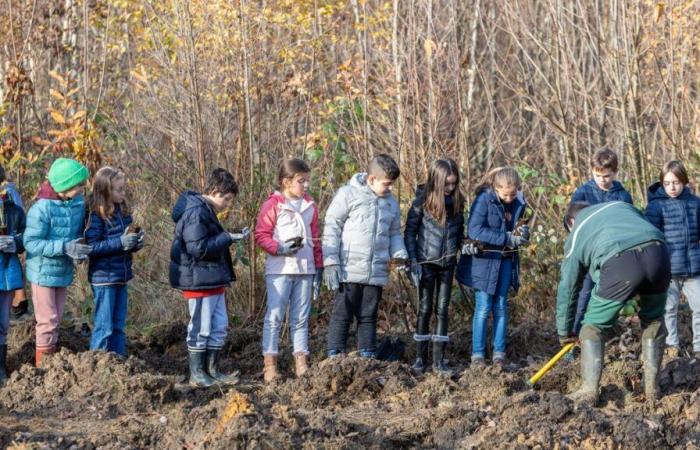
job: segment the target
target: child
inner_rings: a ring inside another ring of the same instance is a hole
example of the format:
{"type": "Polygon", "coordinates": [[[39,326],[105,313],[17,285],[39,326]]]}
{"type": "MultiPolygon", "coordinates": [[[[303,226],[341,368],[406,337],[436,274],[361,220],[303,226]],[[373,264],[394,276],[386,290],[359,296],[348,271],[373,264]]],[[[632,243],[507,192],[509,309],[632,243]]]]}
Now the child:
{"type": "MultiPolygon", "coordinates": [[[[8,188],[5,186],[0,192],[0,387],[4,384],[7,378],[6,364],[7,348],[7,336],[9,332],[10,320],[10,310],[16,290],[22,289],[24,284],[21,264],[17,255],[24,251],[22,235],[25,230],[25,215],[22,207],[16,204],[13,196],[8,188]]],[[[4,180],[4,168],[0,167],[0,174],[4,180]]]]}
{"type": "Polygon", "coordinates": [[[235,242],[246,238],[249,232],[246,227],[242,233],[230,233],[225,230],[215,214],[229,208],[238,192],[238,186],[230,172],[221,168],[214,170],[210,176],[205,194],[188,191],[182,194],[174,206],[171,219],[176,223],[174,240],[172,244],[169,275],[171,287],[182,290],[187,301],[190,316],[187,337],[190,373],[189,383],[193,386],[208,387],[214,384],[235,384],[238,380],[237,374],[225,375],[218,371],[219,356],[227,334],[228,321],[224,291],[235,279],[229,247],[235,242]]]}
{"type": "Polygon", "coordinates": [[[125,327],[127,312],[127,283],[132,277],[132,253],[143,247],[143,232],[129,231],[132,220],[126,198],[126,179],[123,171],[110,167],[102,167],[95,175],[92,193],[89,203],[90,214],[85,235],[88,245],[92,246],[88,275],[93,291],[95,306],[93,321],[94,327],[90,343],[90,350],[108,350],[126,358],[126,342],[125,327]]]}
{"type": "Polygon", "coordinates": [[[264,321],[263,336],[264,380],[267,384],[277,377],[277,359],[280,330],[284,321],[287,305],[290,309],[289,327],[294,349],[296,375],[301,377],[308,367],[308,320],[311,308],[312,290],[316,292],[320,287],[323,265],[318,218],[318,209],[312,198],[306,192],[309,182],[310,168],[302,159],[288,159],[281,164],[278,175],[278,191],[272,193],[261,208],[255,229],[255,242],[267,252],[266,265],[267,310],[264,321]]]}
{"type": "MultiPolygon", "coordinates": [[[[618,171],[618,156],[610,149],[605,147],[595,152],[591,160],[591,166],[592,178],[577,189],[572,196],[571,203],[578,202],[586,202],[591,205],[614,201],[622,201],[633,205],[631,196],[616,178],[618,171]]],[[[577,310],[574,325],[574,331],[577,335],[581,328],[583,319],[589,302],[594,284],[591,277],[587,272],[584,279],[581,290],[578,297],[577,310]]],[[[566,358],[570,360],[575,356],[571,351],[566,358]]]]}
{"type": "Polygon", "coordinates": [[[685,295],[693,314],[692,324],[693,334],[693,350],[696,358],[700,356],[700,198],[692,194],[688,186],[689,179],[686,170],[680,161],[669,161],[663,167],[660,173],[659,181],[650,186],[648,190],[648,205],[644,214],[649,221],[663,232],[670,252],[672,277],[665,306],[665,323],[668,333],[666,340],[668,357],[675,358],[679,356],[679,342],[677,330],[677,316],[681,290],[685,295]]]}
{"type": "Polygon", "coordinates": [[[516,170],[511,167],[501,167],[490,171],[476,190],[476,198],[471,207],[468,225],[468,237],[484,244],[486,250],[462,258],[457,269],[457,279],[462,283],[476,289],[476,304],[473,320],[473,348],[471,360],[474,366],[483,366],[485,362],[486,335],[489,316],[493,313],[493,362],[502,366],[506,364],[506,343],[508,312],[508,291],[511,286],[516,292],[519,287],[519,261],[518,248],[528,243],[530,229],[525,225],[514,228],[527,206],[521,192],[521,181],[516,170]]]}
{"type": "Polygon", "coordinates": [[[82,243],[80,237],[83,231],[85,208],[83,196],[84,185],[89,175],[87,168],[73,159],[59,158],[52,165],[48,173],[48,181],[42,184],[37,195],[37,200],[28,211],[24,236],[24,245],[27,251],[26,264],[26,275],[31,284],[33,302],[36,320],[36,344],[35,363],[39,368],[43,355],[55,353],[58,339],[59,327],[66,299],[67,286],[71,285],[74,275],[74,261],[85,261],[91,250],[90,246],[82,243]]]}
{"type": "Polygon", "coordinates": [[[411,262],[411,272],[414,284],[420,293],[420,306],[414,338],[416,342],[416,358],[413,368],[416,372],[424,372],[428,354],[428,341],[433,340],[433,369],[442,373],[450,374],[451,372],[443,360],[444,350],[449,339],[448,332],[448,313],[454,272],[464,227],[464,201],[459,188],[460,184],[459,171],[455,162],[451,159],[440,159],[433,162],[430,168],[426,185],[419,185],[416,191],[416,197],[408,214],[404,236],[406,248],[411,262]],[[434,334],[429,334],[429,326],[436,294],[435,312],[437,321],[434,334]]]}
{"type": "Polygon", "coordinates": [[[389,262],[390,258],[407,259],[407,254],[401,234],[400,211],[398,203],[391,192],[394,183],[400,174],[399,167],[389,155],[379,154],[370,163],[368,173],[359,173],[353,176],[349,183],[339,189],[327,210],[323,235],[324,281],[330,290],[337,290],[331,315],[327,337],[328,355],[332,357],[345,353],[348,331],[354,317],[357,321],[357,340],[361,357],[373,358],[376,354],[376,327],[378,307],[383,287],[389,280],[389,262]]]}
{"type": "MultiPolygon", "coordinates": [[[[27,317],[28,309],[28,301],[25,294],[24,287],[21,287],[13,292],[12,307],[11,306],[10,317],[11,321],[19,321],[27,317]]],[[[0,165],[0,184],[1,188],[11,199],[14,204],[21,209],[24,216],[24,204],[15,184],[7,180],[5,168],[0,165]]]]}

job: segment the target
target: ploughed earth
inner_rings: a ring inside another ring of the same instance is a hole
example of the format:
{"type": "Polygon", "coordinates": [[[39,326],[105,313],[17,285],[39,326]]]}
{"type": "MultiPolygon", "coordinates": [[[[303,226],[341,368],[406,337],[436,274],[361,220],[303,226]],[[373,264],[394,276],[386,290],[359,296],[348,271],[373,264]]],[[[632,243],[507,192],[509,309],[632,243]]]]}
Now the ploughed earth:
{"type": "MultiPolygon", "coordinates": [[[[121,361],[112,354],[86,351],[89,340],[71,329],[61,329],[61,352],[46,358],[43,369],[33,368],[34,332],[32,321],[13,324],[9,341],[10,380],[0,391],[0,447],[29,448],[292,448],[545,448],[700,448],[700,361],[687,354],[664,363],[661,380],[664,397],[654,404],[646,403],[642,392],[638,326],[623,324],[607,345],[600,403],[597,408],[578,407],[564,396],[579,383],[578,362],[561,361],[532,389],[526,382],[558,349],[556,337],[542,324],[526,323],[510,329],[508,367],[469,368],[468,361],[470,336],[464,331],[453,336],[447,355],[457,372],[453,379],[435,374],[415,375],[410,369],[415,350],[408,334],[399,337],[408,344],[401,363],[362,359],[352,354],[332,360],[323,359],[323,329],[313,333],[312,368],[301,379],[293,378],[293,359],[287,346],[280,358],[281,381],[269,386],[262,384],[262,362],[259,331],[232,328],[222,364],[225,371],[240,370],[242,382],[235,387],[194,389],[182,384],[187,368],[184,324],[169,324],[129,338],[129,358],[121,361]]],[[[688,329],[681,334],[686,344],[690,338],[688,329]]]]}

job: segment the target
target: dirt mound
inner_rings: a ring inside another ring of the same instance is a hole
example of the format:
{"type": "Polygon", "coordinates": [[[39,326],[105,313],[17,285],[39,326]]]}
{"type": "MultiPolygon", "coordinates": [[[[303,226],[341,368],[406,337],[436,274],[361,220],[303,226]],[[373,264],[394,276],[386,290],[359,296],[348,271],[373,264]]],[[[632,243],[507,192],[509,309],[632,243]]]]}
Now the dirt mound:
{"type": "Polygon", "coordinates": [[[318,365],[311,368],[305,376],[299,379],[290,379],[278,387],[272,387],[277,395],[281,396],[291,404],[304,408],[316,408],[331,405],[346,405],[353,402],[393,395],[412,388],[415,384],[415,379],[409,368],[404,364],[396,362],[387,362],[353,356],[345,356],[321,361],[318,365]]]}
{"type": "Polygon", "coordinates": [[[100,352],[89,352],[73,353],[63,348],[59,353],[45,357],[39,370],[27,364],[12,374],[7,384],[0,392],[0,406],[9,410],[29,413],[49,408],[61,407],[64,411],[67,408],[74,410],[88,408],[101,413],[118,414],[125,411],[150,409],[172,398],[174,380],[148,373],[144,364],[136,359],[121,360],[112,353],[100,352]]]}

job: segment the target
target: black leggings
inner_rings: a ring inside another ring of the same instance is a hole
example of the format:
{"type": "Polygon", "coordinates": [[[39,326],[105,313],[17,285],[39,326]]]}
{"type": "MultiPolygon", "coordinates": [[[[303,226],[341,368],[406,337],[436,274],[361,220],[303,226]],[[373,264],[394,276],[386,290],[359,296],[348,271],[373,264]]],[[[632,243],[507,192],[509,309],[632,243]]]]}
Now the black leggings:
{"type": "Polygon", "coordinates": [[[435,335],[446,337],[448,332],[448,311],[450,302],[453,276],[454,274],[454,266],[444,267],[444,268],[434,264],[424,264],[422,267],[422,275],[420,285],[420,305],[417,318],[416,335],[428,335],[430,321],[434,306],[436,317],[435,335]]]}

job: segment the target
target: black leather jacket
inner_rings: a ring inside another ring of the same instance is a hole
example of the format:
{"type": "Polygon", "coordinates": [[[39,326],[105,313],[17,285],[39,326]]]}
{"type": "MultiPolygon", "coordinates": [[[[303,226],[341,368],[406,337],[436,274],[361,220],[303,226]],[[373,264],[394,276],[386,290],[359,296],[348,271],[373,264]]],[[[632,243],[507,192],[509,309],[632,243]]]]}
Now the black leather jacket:
{"type": "MultiPolygon", "coordinates": [[[[420,262],[429,262],[444,267],[456,264],[464,230],[464,223],[463,206],[457,215],[448,217],[445,225],[440,224],[423,208],[424,198],[424,185],[419,185],[416,191],[416,197],[408,213],[404,235],[405,245],[410,259],[414,259],[420,262]]],[[[446,206],[449,212],[452,206],[452,196],[446,196],[446,206]]]]}

